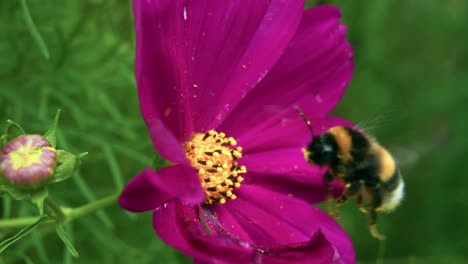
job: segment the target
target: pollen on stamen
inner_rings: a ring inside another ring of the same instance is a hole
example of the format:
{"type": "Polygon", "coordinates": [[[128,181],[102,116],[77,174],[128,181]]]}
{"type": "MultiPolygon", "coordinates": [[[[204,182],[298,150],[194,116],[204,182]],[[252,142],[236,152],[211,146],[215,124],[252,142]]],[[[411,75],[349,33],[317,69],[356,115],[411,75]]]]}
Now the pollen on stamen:
{"type": "Polygon", "coordinates": [[[241,182],[245,179],[239,175],[244,174],[248,171],[244,165],[239,165],[238,161],[242,156],[242,147],[237,146],[237,141],[232,137],[226,137],[226,134],[222,132],[219,133],[213,130],[211,130],[204,134],[200,133],[193,134],[190,140],[184,144],[186,155],[190,163],[197,171],[200,178],[201,185],[204,189],[206,198],[205,199],[205,204],[212,204],[216,202],[223,204],[228,200],[236,199],[237,197],[233,192],[241,186],[241,182]]]}

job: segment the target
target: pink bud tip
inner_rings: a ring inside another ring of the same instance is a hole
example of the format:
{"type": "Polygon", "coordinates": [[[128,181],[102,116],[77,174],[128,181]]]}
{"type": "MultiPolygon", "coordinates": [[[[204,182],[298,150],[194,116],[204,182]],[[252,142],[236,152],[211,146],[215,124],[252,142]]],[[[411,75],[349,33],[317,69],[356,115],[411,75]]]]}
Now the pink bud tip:
{"type": "Polygon", "coordinates": [[[52,178],[56,165],[56,150],[52,148],[50,143],[47,139],[40,135],[21,135],[8,143],[4,148],[0,156],[0,175],[4,177],[10,184],[20,187],[27,188],[37,188],[52,178]]]}

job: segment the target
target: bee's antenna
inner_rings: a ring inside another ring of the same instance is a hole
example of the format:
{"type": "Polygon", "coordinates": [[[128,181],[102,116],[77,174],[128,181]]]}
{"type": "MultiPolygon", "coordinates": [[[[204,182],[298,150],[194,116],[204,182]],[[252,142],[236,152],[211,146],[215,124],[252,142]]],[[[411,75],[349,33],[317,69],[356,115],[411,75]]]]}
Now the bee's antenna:
{"type": "Polygon", "coordinates": [[[315,135],[314,135],[310,120],[305,116],[305,114],[301,108],[297,105],[294,106],[295,109],[303,119],[305,122],[310,131],[312,136],[315,137],[315,135]]]}

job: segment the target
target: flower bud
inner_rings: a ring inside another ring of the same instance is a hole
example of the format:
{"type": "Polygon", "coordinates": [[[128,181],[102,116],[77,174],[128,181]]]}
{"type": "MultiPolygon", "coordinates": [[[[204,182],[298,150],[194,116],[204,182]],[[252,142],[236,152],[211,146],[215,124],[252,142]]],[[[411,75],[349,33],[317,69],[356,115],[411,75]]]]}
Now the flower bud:
{"type": "Polygon", "coordinates": [[[14,186],[24,188],[31,189],[39,187],[51,180],[55,172],[57,152],[51,145],[49,141],[45,137],[38,135],[24,134],[12,140],[4,147],[0,156],[0,175],[9,183],[14,186]]]}

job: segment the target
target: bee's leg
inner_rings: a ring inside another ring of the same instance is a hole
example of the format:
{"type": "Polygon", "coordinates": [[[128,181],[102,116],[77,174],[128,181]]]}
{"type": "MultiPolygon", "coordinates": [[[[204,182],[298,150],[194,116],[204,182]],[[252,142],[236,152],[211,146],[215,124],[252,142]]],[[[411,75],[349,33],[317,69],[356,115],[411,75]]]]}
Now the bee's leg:
{"type": "Polygon", "coordinates": [[[369,222],[369,228],[371,235],[375,238],[380,240],[384,240],[385,236],[381,234],[380,233],[377,228],[377,215],[376,208],[381,204],[381,200],[380,196],[376,195],[375,196],[375,191],[372,196],[372,200],[370,203],[368,216],[369,222]]]}
{"type": "Polygon", "coordinates": [[[327,210],[330,215],[333,215],[332,204],[333,200],[333,196],[331,184],[330,184],[333,179],[333,176],[329,170],[328,169],[325,175],[325,190],[326,194],[327,210]]]}
{"type": "Polygon", "coordinates": [[[340,206],[348,200],[348,198],[353,196],[357,194],[361,190],[362,186],[362,182],[361,181],[357,181],[355,182],[349,183],[345,185],[345,189],[341,196],[337,198],[335,209],[335,215],[337,219],[338,217],[338,207],[340,206]]]}
{"type": "Polygon", "coordinates": [[[337,205],[340,205],[347,201],[348,198],[355,195],[361,190],[362,186],[362,182],[361,181],[357,181],[355,182],[346,184],[345,186],[345,190],[341,196],[337,198],[337,205]]]}
{"type": "Polygon", "coordinates": [[[383,235],[378,231],[376,222],[377,218],[377,214],[375,210],[376,209],[372,209],[370,210],[369,211],[369,229],[372,236],[377,239],[381,240],[385,240],[385,236],[383,235]]]}
{"type": "Polygon", "coordinates": [[[359,209],[362,213],[367,214],[367,210],[363,207],[362,202],[363,202],[363,198],[362,195],[357,195],[356,198],[356,202],[359,209]]]}

